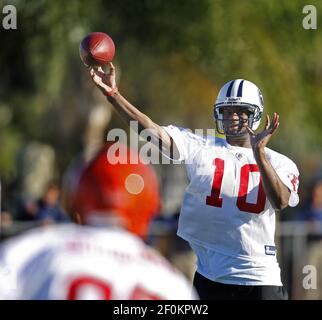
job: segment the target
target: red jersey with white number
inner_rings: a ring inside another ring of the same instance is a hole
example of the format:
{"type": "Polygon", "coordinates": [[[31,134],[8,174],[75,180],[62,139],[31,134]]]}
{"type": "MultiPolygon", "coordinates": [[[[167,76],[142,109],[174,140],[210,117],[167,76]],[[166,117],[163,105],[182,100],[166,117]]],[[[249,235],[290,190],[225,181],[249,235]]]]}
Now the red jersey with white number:
{"type": "MultiPolygon", "coordinates": [[[[202,137],[192,133],[188,130],[173,126],[163,127],[170,135],[176,144],[180,154],[180,161],[185,161],[189,183],[186,189],[179,219],[178,235],[188,241],[191,245],[198,257],[198,272],[212,280],[225,283],[242,284],[281,285],[280,271],[276,258],[276,250],[274,241],[275,227],[275,211],[267,198],[261,181],[259,169],[257,165],[251,148],[238,147],[229,145],[226,140],[211,136],[202,137]]],[[[282,181],[291,191],[289,206],[296,206],[299,200],[297,193],[299,172],[295,164],[288,158],[266,147],[265,151],[268,159],[282,181]]]]}
{"type": "Polygon", "coordinates": [[[2,271],[0,294],[0,298],[5,299],[122,299],[187,299],[196,298],[190,283],[162,257],[155,251],[144,244],[142,240],[127,232],[113,229],[109,230],[71,224],[65,224],[31,231],[17,238],[8,241],[0,248],[0,272],[2,271]]]}

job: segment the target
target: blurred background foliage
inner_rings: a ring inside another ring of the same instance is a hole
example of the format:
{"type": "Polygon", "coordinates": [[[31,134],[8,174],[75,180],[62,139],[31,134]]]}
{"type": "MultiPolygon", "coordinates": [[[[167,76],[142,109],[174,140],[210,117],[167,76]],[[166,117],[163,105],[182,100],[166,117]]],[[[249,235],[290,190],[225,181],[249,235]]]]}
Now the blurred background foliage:
{"type": "MultiPolygon", "coordinates": [[[[269,146],[293,159],[299,166],[303,181],[321,167],[322,127],[322,25],[322,2],[317,0],[309,3],[316,6],[318,18],[317,30],[306,30],[302,28],[303,7],[308,4],[306,0],[279,1],[263,0],[171,0],[124,0],[120,1],[100,0],[85,1],[79,0],[18,0],[1,2],[15,5],[18,13],[17,30],[0,29],[1,44],[0,59],[1,70],[0,75],[0,171],[2,180],[9,183],[17,178],[17,156],[28,141],[37,141],[51,145],[56,153],[58,178],[62,174],[73,157],[83,149],[85,128],[91,108],[103,99],[94,88],[79,58],[78,49],[80,40],[89,32],[102,31],[111,35],[116,45],[115,63],[118,70],[120,91],[134,104],[158,123],[165,125],[170,123],[192,128],[214,128],[213,105],[219,89],[227,81],[233,78],[245,78],[256,83],[263,92],[266,112],[270,114],[276,111],[280,114],[280,128],[269,146]]],[[[105,132],[114,127],[128,128],[114,112],[105,132]]],[[[106,102],[106,108],[111,108],[106,102]]]]}

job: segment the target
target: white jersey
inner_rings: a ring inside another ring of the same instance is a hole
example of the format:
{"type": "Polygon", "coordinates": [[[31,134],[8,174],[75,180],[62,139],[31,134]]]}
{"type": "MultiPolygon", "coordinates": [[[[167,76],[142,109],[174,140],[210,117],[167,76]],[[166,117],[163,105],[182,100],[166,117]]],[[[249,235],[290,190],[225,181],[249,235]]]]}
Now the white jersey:
{"type": "MultiPolygon", "coordinates": [[[[266,196],[260,177],[260,173],[251,148],[238,147],[229,145],[226,140],[212,136],[203,137],[192,133],[189,130],[173,126],[163,127],[174,140],[180,153],[180,161],[185,161],[189,183],[186,189],[179,221],[178,235],[190,243],[198,257],[198,271],[206,277],[219,282],[237,284],[268,285],[281,285],[280,271],[276,258],[276,250],[274,241],[275,227],[275,211],[266,196]]],[[[265,149],[267,157],[283,183],[290,189],[291,195],[289,202],[289,206],[295,206],[300,202],[297,194],[299,173],[295,164],[288,158],[266,147],[265,149]]]]}
{"type": "Polygon", "coordinates": [[[21,299],[62,300],[66,299],[77,300],[81,299],[130,300],[141,299],[145,300],[154,299],[182,299],[186,300],[196,298],[195,292],[188,280],[154,250],[146,245],[142,240],[125,231],[67,224],[66,225],[54,226],[30,231],[23,235],[9,240],[1,246],[0,254],[0,299],[21,299]]]}

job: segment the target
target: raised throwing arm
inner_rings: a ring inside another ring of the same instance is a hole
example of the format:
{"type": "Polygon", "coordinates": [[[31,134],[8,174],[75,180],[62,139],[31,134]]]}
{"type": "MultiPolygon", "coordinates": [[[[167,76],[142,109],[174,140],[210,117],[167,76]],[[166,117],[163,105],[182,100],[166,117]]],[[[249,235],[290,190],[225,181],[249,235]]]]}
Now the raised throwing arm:
{"type": "Polygon", "coordinates": [[[174,154],[175,160],[178,156],[178,150],[173,140],[167,132],[160,126],[154,122],[146,115],[133,105],[124,97],[120,93],[116,85],[115,76],[115,68],[113,64],[109,62],[109,72],[107,73],[101,68],[96,69],[92,68],[89,68],[89,73],[92,79],[95,84],[107,98],[110,103],[111,103],[126,122],[130,125],[130,121],[138,121],[139,133],[144,129],[150,130],[153,142],[155,144],[160,148],[160,141],[162,141],[162,151],[168,154],[174,154]]]}

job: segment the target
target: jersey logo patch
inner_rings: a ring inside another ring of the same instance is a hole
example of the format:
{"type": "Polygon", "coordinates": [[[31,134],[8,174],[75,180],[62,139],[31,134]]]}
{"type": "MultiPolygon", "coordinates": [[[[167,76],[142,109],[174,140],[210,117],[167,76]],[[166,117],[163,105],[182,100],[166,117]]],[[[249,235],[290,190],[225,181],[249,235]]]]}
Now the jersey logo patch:
{"type": "Polygon", "coordinates": [[[263,246],[265,247],[265,253],[266,255],[270,255],[275,256],[276,254],[276,247],[274,246],[268,245],[263,246]]]}
{"type": "Polygon", "coordinates": [[[236,153],[235,155],[238,160],[241,160],[243,157],[244,156],[240,153],[236,153]]]}
{"type": "Polygon", "coordinates": [[[294,193],[295,192],[297,192],[298,187],[299,183],[298,178],[297,176],[293,174],[289,174],[288,177],[289,178],[291,183],[292,183],[294,193]]]}

